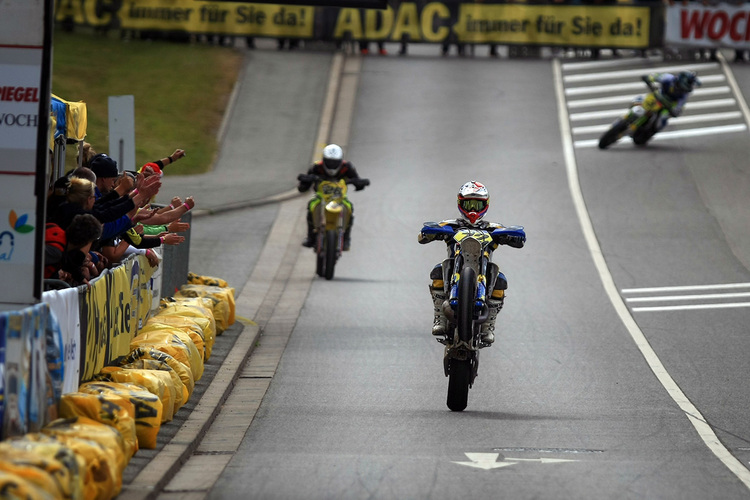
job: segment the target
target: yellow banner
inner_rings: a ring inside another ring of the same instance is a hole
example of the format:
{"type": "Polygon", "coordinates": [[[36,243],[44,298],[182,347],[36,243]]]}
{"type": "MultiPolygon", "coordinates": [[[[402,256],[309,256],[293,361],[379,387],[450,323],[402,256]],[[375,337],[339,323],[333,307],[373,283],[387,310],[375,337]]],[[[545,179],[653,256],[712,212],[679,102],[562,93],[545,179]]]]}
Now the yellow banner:
{"type": "Polygon", "coordinates": [[[121,8],[101,9],[97,12],[99,2],[89,0],[58,4],[55,17],[58,22],[71,17],[75,23],[84,25],[117,27],[121,29],[177,31],[200,33],[251,36],[312,37],[314,26],[314,7],[308,6],[201,1],[187,0],[135,0],[124,3],[121,8]]]}
{"type": "Polygon", "coordinates": [[[608,47],[629,47],[636,48],[647,47],[649,42],[650,18],[649,7],[635,7],[625,8],[601,6],[521,5],[509,4],[461,4],[457,23],[453,27],[460,41],[468,43],[481,43],[553,45],[608,47]]]}
{"type": "Polygon", "coordinates": [[[107,276],[102,276],[87,288],[83,302],[85,309],[86,337],[83,370],[81,374],[81,381],[87,381],[101,370],[105,363],[108,338],[109,321],[108,306],[108,289],[107,276]]]}

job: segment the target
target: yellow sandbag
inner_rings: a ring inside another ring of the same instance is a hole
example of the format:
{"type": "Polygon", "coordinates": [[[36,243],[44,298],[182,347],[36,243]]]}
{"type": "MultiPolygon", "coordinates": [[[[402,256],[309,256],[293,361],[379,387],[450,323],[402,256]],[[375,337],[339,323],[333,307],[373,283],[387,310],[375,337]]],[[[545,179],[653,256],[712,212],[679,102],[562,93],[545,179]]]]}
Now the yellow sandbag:
{"type": "Polygon", "coordinates": [[[162,419],[162,423],[173,419],[174,413],[174,400],[177,389],[173,384],[170,376],[165,372],[158,372],[147,370],[127,370],[117,366],[109,366],[103,368],[101,372],[94,376],[94,380],[103,381],[134,384],[143,388],[155,395],[161,400],[163,408],[162,419]]]}
{"type": "Polygon", "coordinates": [[[160,314],[158,313],[148,320],[146,325],[155,323],[171,325],[187,331],[194,331],[202,336],[204,344],[204,361],[209,360],[215,341],[215,329],[211,330],[211,324],[208,318],[193,316],[183,316],[175,314],[160,314]]]}
{"type": "Polygon", "coordinates": [[[181,286],[179,291],[174,296],[175,300],[181,297],[192,298],[197,297],[210,298],[213,311],[217,326],[217,331],[224,331],[235,322],[235,310],[234,289],[214,286],[194,284],[186,284],[181,286]]]}
{"type": "MultiPolygon", "coordinates": [[[[163,298],[160,302],[160,306],[155,316],[166,315],[175,315],[189,317],[200,318],[209,321],[208,329],[212,337],[216,337],[218,333],[210,299],[198,298],[188,298],[180,297],[179,299],[173,298],[163,298]]],[[[204,338],[207,338],[206,330],[204,327],[204,338]]]]}
{"type": "MultiPolygon", "coordinates": [[[[180,327],[180,326],[160,322],[152,317],[143,328],[138,331],[139,335],[153,331],[166,330],[174,330],[187,336],[197,349],[202,361],[205,361],[205,345],[203,335],[198,326],[194,324],[180,327]]],[[[188,318],[179,317],[180,320],[189,321],[188,318]]],[[[171,318],[179,318],[174,316],[171,318]]]]}
{"type": "Polygon", "coordinates": [[[183,399],[187,401],[194,388],[195,384],[192,372],[189,366],[179,361],[175,358],[167,353],[156,349],[152,347],[144,346],[132,350],[121,362],[122,365],[129,364],[141,359],[148,360],[154,360],[166,363],[179,377],[189,396],[183,399]]]}
{"type": "Polygon", "coordinates": [[[122,474],[127,464],[122,448],[122,438],[114,428],[83,417],[75,419],[59,419],[52,422],[42,429],[42,433],[53,436],[67,445],[76,453],[83,456],[88,470],[84,477],[84,489],[87,498],[104,499],[111,499],[119,494],[122,484],[122,474]]]}
{"type": "Polygon", "coordinates": [[[68,419],[82,416],[113,427],[118,430],[123,438],[125,446],[124,452],[128,462],[138,449],[138,442],[136,432],[135,413],[134,404],[118,395],[115,400],[102,394],[96,394],[77,392],[62,394],[58,407],[60,417],[68,419]]]}
{"type": "MultiPolygon", "coordinates": [[[[55,480],[53,476],[53,472],[50,468],[61,472],[62,465],[58,461],[55,467],[50,460],[30,452],[18,449],[4,450],[0,460],[0,471],[15,475],[24,479],[35,485],[38,489],[47,493],[53,498],[64,498],[64,494],[59,485],[55,480]]],[[[5,494],[0,490],[0,497],[5,498],[5,494]]]]}
{"type": "Polygon", "coordinates": [[[48,493],[29,481],[21,477],[11,473],[0,471],[0,490],[3,499],[34,500],[55,500],[56,497],[48,493]]]}
{"type": "Polygon", "coordinates": [[[189,336],[182,331],[176,328],[165,328],[167,329],[152,330],[139,334],[131,340],[130,348],[133,349],[144,346],[150,346],[174,356],[177,360],[186,364],[190,367],[195,381],[199,381],[203,373],[204,368],[202,356],[189,336]],[[169,349],[164,349],[166,345],[169,349]]]}
{"type": "Polygon", "coordinates": [[[124,397],[133,403],[135,409],[136,433],[138,440],[139,448],[150,449],[155,449],[157,445],[157,436],[162,422],[163,406],[161,400],[156,396],[142,387],[132,384],[125,384],[113,382],[88,382],[79,386],[79,392],[98,394],[104,394],[109,393],[124,397]]]}
{"type": "Polygon", "coordinates": [[[223,279],[214,277],[206,276],[201,276],[188,271],[187,282],[191,284],[199,284],[215,286],[222,287],[229,287],[228,283],[223,279]]]}
{"type": "Polygon", "coordinates": [[[52,437],[39,433],[32,433],[8,439],[0,443],[0,457],[10,456],[12,450],[18,450],[31,454],[36,457],[40,457],[47,461],[36,465],[49,471],[57,484],[60,493],[59,497],[66,499],[84,499],[84,483],[81,471],[85,470],[85,461],[63,443],[52,437]]]}
{"type": "Polygon", "coordinates": [[[176,388],[174,403],[174,414],[187,402],[189,395],[187,389],[177,373],[165,362],[152,359],[141,359],[130,363],[120,365],[123,369],[130,370],[140,370],[161,371],[167,373],[171,380],[172,385],[176,388]]]}

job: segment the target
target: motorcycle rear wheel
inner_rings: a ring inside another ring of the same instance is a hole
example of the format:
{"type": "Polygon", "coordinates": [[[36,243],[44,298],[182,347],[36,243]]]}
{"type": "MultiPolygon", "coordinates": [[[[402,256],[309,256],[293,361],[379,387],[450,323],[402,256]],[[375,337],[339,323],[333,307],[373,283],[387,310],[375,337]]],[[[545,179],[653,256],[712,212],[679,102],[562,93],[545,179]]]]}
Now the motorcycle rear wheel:
{"type": "Polygon", "coordinates": [[[337,254],[338,240],[338,236],[337,231],[333,230],[326,231],[325,254],[325,279],[330,281],[333,277],[337,254]]]}
{"type": "Polygon", "coordinates": [[[619,120],[613,124],[609,130],[602,135],[599,141],[598,147],[601,149],[605,149],[613,143],[617,142],[628,127],[628,123],[623,120],[619,120]]]}

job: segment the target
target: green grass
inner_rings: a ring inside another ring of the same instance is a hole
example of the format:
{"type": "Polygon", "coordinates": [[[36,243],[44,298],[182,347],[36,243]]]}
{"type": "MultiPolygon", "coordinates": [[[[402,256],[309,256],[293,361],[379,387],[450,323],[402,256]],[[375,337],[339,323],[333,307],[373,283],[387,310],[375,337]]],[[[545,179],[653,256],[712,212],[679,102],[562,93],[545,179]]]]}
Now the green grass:
{"type": "MultiPolygon", "coordinates": [[[[178,148],[184,149],[188,155],[166,171],[165,175],[175,175],[201,173],[211,169],[217,153],[217,133],[242,63],[242,53],[234,49],[206,44],[132,40],[122,42],[114,33],[107,36],[91,33],[71,33],[56,29],[53,40],[52,93],[67,101],[84,101],[87,106],[88,123],[86,139],[98,153],[108,153],[108,96],[134,95],[135,108],[136,166],[165,157],[178,148]]],[[[74,164],[77,147],[69,145],[66,161],[67,167],[74,164]]]]}

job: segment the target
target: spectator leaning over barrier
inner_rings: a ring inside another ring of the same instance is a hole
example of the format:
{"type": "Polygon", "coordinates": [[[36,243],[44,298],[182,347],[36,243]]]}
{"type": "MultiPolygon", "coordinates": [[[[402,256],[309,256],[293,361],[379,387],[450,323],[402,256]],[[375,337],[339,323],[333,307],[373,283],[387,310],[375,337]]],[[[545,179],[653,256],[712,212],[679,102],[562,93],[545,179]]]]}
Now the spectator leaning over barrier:
{"type": "Polygon", "coordinates": [[[81,214],[75,216],[65,232],[54,224],[47,224],[45,239],[45,279],[59,279],[73,286],[87,284],[89,280],[99,274],[100,269],[93,261],[91,250],[92,244],[101,236],[102,225],[92,214],[81,214]]]}

